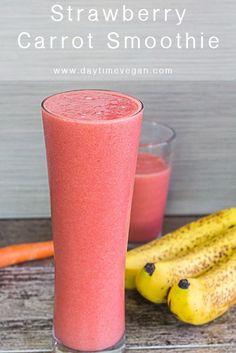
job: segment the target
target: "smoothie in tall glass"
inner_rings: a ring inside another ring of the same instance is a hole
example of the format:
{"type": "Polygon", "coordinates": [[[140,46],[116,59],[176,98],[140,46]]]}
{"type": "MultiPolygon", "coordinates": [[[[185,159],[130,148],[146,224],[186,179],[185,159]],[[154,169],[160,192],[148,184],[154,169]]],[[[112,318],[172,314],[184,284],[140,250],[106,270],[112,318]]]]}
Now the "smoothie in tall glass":
{"type": "Polygon", "coordinates": [[[70,349],[81,351],[95,351],[109,349],[117,349],[121,351],[124,344],[125,321],[124,310],[124,280],[125,258],[127,244],[131,203],[143,107],[141,101],[117,92],[97,90],[82,90],[56,94],[45,99],[42,104],[42,112],[46,146],[51,203],[52,223],[55,252],[55,292],[54,315],[54,349],[59,351],[61,347],[70,353],[70,349]]]}

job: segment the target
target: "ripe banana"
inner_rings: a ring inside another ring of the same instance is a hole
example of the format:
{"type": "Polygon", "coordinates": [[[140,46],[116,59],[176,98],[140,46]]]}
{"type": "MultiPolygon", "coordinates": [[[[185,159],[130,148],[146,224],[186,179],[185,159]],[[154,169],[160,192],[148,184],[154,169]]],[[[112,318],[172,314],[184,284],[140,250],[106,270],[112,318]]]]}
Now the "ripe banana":
{"type": "Polygon", "coordinates": [[[227,231],[223,237],[216,237],[193,250],[192,252],[179,258],[166,261],[161,261],[154,263],[147,263],[144,267],[136,276],[136,288],[142,296],[154,303],[162,303],[166,302],[167,296],[170,288],[182,278],[189,277],[195,277],[207,271],[223,258],[232,254],[235,249],[236,252],[236,226],[227,231]]]}
{"type": "Polygon", "coordinates": [[[161,238],[129,251],[128,251],[126,259],[126,289],[135,289],[135,278],[138,272],[146,263],[154,262],[166,259],[171,259],[177,256],[181,256],[185,254],[190,250],[201,244],[205,241],[211,239],[218,234],[222,235],[227,229],[236,224],[236,208],[229,208],[231,209],[226,209],[198,220],[182,227],[175,231],[161,238]]]}
{"type": "Polygon", "coordinates": [[[223,314],[232,306],[236,303],[236,251],[224,261],[222,261],[212,269],[204,274],[197,278],[190,278],[181,280],[171,288],[168,297],[168,305],[172,313],[173,313],[182,321],[195,325],[201,325],[210,322],[223,314]]]}

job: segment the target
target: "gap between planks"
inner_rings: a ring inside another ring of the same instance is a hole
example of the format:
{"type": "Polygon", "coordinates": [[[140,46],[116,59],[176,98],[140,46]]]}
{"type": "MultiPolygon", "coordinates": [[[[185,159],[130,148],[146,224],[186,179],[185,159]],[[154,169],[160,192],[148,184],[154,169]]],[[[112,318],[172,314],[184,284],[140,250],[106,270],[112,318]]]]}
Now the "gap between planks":
{"type": "MultiPolygon", "coordinates": [[[[161,352],[173,350],[174,351],[178,350],[178,352],[182,351],[183,353],[190,350],[194,353],[196,349],[199,351],[207,348],[207,352],[212,353],[217,353],[221,351],[215,351],[216,347],[217,348],[227,349],[226,353],[227,352],[232,353],[236,352],[236,344],[222,344],[200,345],[194,344],[192,345],[176,345],[168,347],[168,346],[157,345],[149,346],[127,346],[126,349],[126,353],[129,351],[154,351],[154,350],[158,352],[161,350],[163,351],[161,352]],[[229,349],[231,350],[229,351],[227,350],[229,349]]],[[[47,348],[48,349],[38,349],[4,350],[0,350],[0,353],[52,353],[52,350],[47,348]]]]}

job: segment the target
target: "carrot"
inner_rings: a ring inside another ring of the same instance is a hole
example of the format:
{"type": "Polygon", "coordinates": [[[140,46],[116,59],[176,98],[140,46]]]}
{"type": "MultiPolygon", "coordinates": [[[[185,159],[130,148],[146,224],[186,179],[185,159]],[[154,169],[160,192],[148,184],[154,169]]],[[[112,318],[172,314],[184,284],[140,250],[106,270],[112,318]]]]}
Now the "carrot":
{"type": "Polygon", "coordinates": [[[53,243],[52,241],[47,241],[43,242],[29,243],[17,244],[0,248],[0,268],[19,263],[27,261],[42,259],[53,256],[54,252],[53,243]]]}

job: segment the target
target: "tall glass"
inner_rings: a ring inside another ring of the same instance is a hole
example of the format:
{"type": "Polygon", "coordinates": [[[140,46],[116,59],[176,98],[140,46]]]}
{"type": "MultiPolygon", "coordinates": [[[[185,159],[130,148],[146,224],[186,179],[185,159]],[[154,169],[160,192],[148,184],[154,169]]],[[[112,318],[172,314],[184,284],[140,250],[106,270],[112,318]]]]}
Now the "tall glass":
{"type": "Polygon", "coordinates": [[[165,125],[160,124],[154,121],[144,121],[142,127],[140,144],[137,164],[131,214],[129,238],[130,246],[150,241],[160,236],[163,222],[165,208],[167,199],[172,166],[172,157],[174,149],[175,131],[171,128],[165,125]]]}
{"type": "Polygon", "coordinates": [[[45,99],[42,104],[42,112],[46,146],[51,201],[52,225],[55,250],[55,291],[54,314],[54,352],[89,351],[123,351],[124,347],[125,318],[124,311],[124,284],[125,258],[128,236],[131,203],[143,108],[142,102],[134,98],[117,92],[97,90],[83,90],[60,93],[45,99]]]}

